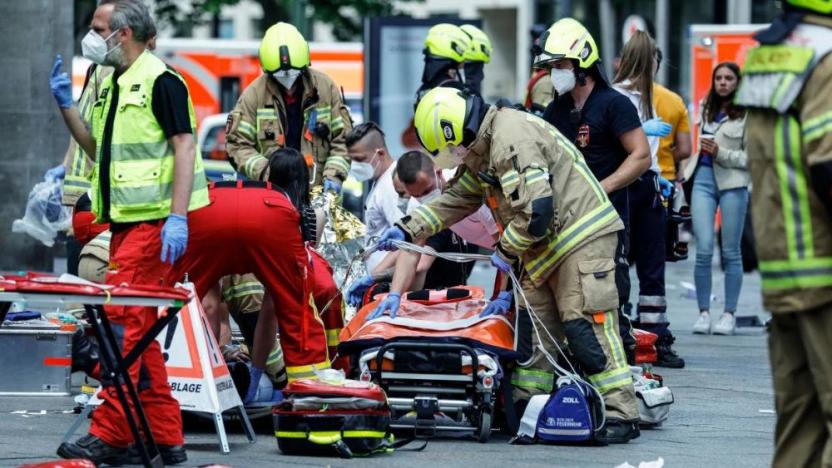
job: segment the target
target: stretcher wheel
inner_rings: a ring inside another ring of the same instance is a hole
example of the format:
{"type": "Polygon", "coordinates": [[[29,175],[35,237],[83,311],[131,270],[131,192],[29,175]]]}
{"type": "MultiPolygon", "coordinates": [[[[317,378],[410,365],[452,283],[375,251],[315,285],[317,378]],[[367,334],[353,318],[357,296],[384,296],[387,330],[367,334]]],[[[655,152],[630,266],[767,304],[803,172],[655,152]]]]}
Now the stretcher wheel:
{"type": "Polygon", "coordinates": [[[488,411],[484,410],[480,412],[479,423],[477,438],[478,442],[485,443],[489,441],[491,433],[492,419],[492,414],[488,411]]]}

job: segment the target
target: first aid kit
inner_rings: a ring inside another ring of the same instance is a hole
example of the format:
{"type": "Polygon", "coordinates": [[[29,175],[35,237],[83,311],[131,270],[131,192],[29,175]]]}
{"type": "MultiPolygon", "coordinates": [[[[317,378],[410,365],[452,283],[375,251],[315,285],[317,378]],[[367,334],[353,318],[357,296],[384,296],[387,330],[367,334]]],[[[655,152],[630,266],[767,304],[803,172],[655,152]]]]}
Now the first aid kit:
{"type": "Polygon", "coordinates": [[[631,368],[637,400],[640,423],[641,426],[653,427],[658,426],[668,419],[670,407],[674,402],[674,398],[672,392],[668,387],[664,386],[663,380],[660,375],[653,374],[637,366],[632,366],[631,368]]]}
{"type": "Polygon", "coordinates": [[[340,378],[304,379],[289,383],[283,391],[285,398],[274,410],[275,437],[282,453],[296,455],[325,455],[349,458],[355,455],[368,455],[392,451],[393,438],[390,433],[390,411],[384,391],[377,384],[346,379],[341,374],[340,378]]]}

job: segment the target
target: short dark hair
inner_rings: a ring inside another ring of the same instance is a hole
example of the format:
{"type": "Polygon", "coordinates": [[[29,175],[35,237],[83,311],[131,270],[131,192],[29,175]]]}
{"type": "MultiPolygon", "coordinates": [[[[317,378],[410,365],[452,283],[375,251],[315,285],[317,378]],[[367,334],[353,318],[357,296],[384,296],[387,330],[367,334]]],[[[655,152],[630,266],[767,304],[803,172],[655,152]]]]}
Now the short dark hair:
{"type": "Polygon", "coordinates": [[[434,169],[434,163],[430,156],[421,151],[413,150],[405,153],[396,163],[396,172],[401,182],[407,185],[415,182],[419,172],[424,172],[430,175],[434,169]]]}
{"type": "Polygon", "coordinates": [[[383,140],[385,134],[375,122],[367,121],[356,126],[345,136],[345,143],[347,148],[351,147],[361,140],[371,132],[377,132],[383,140]]]}
{"type": "Polygon", "coordinates": [[[309,203],[309,176],[307,163],[299,151],[289,147],[284,147],[273,151],[267,155],[269,172],[269,182],[286,193],[289,198],[298,210],[309,203]]]}

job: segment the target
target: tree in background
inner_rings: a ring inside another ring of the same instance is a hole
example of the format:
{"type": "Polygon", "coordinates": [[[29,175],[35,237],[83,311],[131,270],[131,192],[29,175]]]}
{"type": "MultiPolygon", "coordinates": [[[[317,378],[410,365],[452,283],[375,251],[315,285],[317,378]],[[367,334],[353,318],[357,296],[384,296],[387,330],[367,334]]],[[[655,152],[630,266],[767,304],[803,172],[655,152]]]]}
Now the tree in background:
{"type": "MultiPolygon", "coordinates": [[[[310,37],[310,21],[307,8],[311,9],[312,15],[316,20],[333,26],[333,34],[339,41],[348,41],[360,39],[363,27],[362,18],[370,16],[389,16],[397,13],[391,0],[251,0],[261,5],[263,12],[263,16],[260,21],[260,28],[262,32],[278,21],[292,22],[305,36],[310,37]]],[[[241,0],[190,0],[190,2],[181,0],[156,0],[155,12],[159,21],[174,28],[175,35],[187,36],[193,26],[212,22],[216,28],[222,6],[238,4],[241,0]]]]}

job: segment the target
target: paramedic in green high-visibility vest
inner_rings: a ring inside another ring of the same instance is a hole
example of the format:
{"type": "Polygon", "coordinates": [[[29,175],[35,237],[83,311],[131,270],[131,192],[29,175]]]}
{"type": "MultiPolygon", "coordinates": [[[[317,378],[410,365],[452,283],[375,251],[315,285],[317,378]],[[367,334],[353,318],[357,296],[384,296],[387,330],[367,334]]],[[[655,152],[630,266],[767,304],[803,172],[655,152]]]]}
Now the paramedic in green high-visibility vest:
{"type": "MultiPolygon", "coordinates": [[[[194,141],[196,122],[192,104],[183,78],[146,49],[155,27],[147,7],[139,0],[104,0],[96,9],[88,32],[81,43],[84,56],[97,64],[114,67],[114,72],[102,82],[92,110],[90,126],[86,126],[72,103],[70,76],[61,72],[62,64],[59,56],[53,67],[50,86],[65,121],[74,138],[87,154],[94,155],[95,163],[91,177],[92,210],[98,222],[109,222],[112,233],[107,284],[122,284],[160,286],[168,269],[186,250],[188,239],[188,213],[209,204],[206,179],[194,141]]],[[[154,340],[130,371],[165,465],[187,461],[179,406],[171,393],[159,344],[154,340]]],[[[104,402],[94,413],[88,435],[61,445],[57,452],[61,457],[89,459],[97,464],[120,464],[138,460],[136,451],[127,449],[133,439],[113,384],[105,380],[100,395],[104,402]]],[[[122,351],[126,355],[156,320],[156,308],[106,306],[106,313],[116,327],[122,351]]]]}

